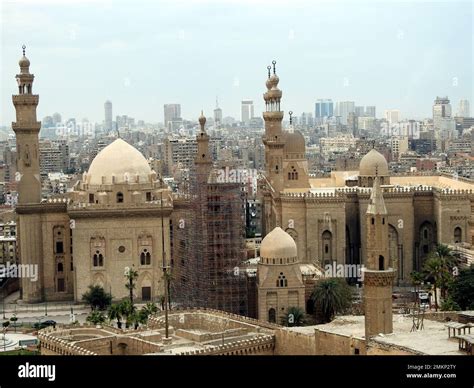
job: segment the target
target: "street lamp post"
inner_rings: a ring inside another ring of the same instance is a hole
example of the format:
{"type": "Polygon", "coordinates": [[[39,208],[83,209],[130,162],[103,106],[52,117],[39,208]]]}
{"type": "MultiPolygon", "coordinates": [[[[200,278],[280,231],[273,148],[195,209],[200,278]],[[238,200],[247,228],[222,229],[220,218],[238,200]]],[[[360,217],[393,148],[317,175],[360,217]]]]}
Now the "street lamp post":
{"type": "Polygon", "coordinates": [[[166,261],[166,254],[164,245],[165,241],[164,234],[164,226],[163,203],[163,190],[161,190],[161,202],[160,200],[161,208],[161,223],[162,245],[163,275],[165,284],[164,285],[165,291],[164,289],[165,303],[164,302],[165,309],[165,338],[168,339],[169,337],[168,309],[168,281],[166,261]]]}

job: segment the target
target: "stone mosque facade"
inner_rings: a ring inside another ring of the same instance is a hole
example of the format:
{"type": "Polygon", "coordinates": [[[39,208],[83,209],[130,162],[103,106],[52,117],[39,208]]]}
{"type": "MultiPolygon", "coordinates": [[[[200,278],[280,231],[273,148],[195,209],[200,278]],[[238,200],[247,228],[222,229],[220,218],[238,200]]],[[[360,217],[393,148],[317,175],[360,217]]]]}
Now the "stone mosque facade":
{"type": "MultiPolygon", "coordinates": [[[[274,63],[266,82],[263,142],[265,146],[266,171],[259,183],[259,194],[262,198],[264,235],[257,277],[259,318],[277,322],[290,307],[305,307],[305,284],[301,267],[321,268],[326,264],[364,264],[373,274],[366,296],[375,318],[369,323],[368,332],[380,330],[391,332],[390,317],[379,319],[387,304],[392,285],[410,284],[410,272],[421,268],[424,258],[436,244],[473,243],[473,223],[474,196],[471,183],[442,176],[390,176],[387,161],[374,148],[361,160],[359,171],[334,171],[329,178],[314,178],[309,175],[303,134],[290,128],[286,131],[282,127],[283,112],[280,105],[282,96],[274,63]],[[379,229],[388,235],[378,240],[374,234],[379,229]],[[384,226],[378,229],[371,224],[372,217],[384,226]],[[373,206],[381,197],[384,206],[373,206]]],[[[30,63],[23,51],[17,80],[19,93],[12,96],[17,120],[11,124],[17,140],[18,202],[16,209],[21,263],[37,265],[39,269],[38,281],[22,278],[21,297],[26,302],[69,300],[80,301],[90,284],[102,285],[116,300],[128,295],[124,279],[125,267],[132,267],[139,272],[135,292],[137,299],[151,300],[164,293],[163,270],[171,263],[170,221],[179,214],[179,208],[174,209],[172,193],[137,149],[119,138],[101,151],[92,162],[89,169],[63,198],[42,200],[39,164],[39,133],[41,125],[35,115],[40,96],[33,94],[34,75],[29,72],[30,63]]],[[[209,143],[201,117],[200,150],[196,164],[206,178],[211,162],[203,148],[209,143]]]]}
{"type": "Polygon", "coordinates": [[[33,264],[38,266],[39,279],[35,282],[26,277],[21,280],[21,298],[26,302],[69,300],[80,301],[90,284],[100,285],[117,299],[127,296],[124,274],[126,267],[134,268],[139,273],[135,291],[136,297],[143,300],[149,300],[163,294],[163,257],[170,257],[170,216],[172,209],[171,193],[138,150],[119,138],[102,150],[91,163],[89,170],[65,197],[46,201],[41,199],[41,184],[39,170],[38,136],[41,124],[36,118],[36,109],[40,96],[33,94],[33,75],[29,71],[30,63],[24,52],[20,62],[20,72],[16,77],[18,84],[18,94],[12,96],[16,111],[16,122],[12,123],[17,143],[18,188],[19,198],[17,207],[19,250],[22,264],[33,264]]]}
{"type": "Polygon", "coordinates": [[[308,165],[305,155],[305,140],[301,133],[290,128],[285,131],[282,127],[283,112],[280,107],[282,95],[274,62],[272,75],[270,65],[264,98],[266,109],[263,115],[265,126],[264,136],[266,171],[260,183],[260,193],[263,205],[263,224],[264,236],[278,226],[293,238],[297,248],[297,260],[302,264],[312,264],[320,268],[333,263],[367,265],[368,253],[366,215],[374,182],[378,179],[386,207],[388,266],[396,271],[394,285],[410,285],[410,272],[421,269],[424,259],[437,243],[450,244],[473,244],[474,228],[474,187],[471,182],[444,176],[391,176],[385,157],[374,148],[362,158],[358,171],[336,171],[326,178],[312,178],[308,173],[308,165]]]}

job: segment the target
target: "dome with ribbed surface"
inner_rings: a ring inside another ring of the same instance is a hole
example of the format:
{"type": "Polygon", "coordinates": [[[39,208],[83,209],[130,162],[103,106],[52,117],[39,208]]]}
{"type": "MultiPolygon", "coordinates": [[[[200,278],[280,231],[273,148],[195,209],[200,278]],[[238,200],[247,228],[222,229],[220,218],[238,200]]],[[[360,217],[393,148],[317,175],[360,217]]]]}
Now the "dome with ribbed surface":
{"type": "Polygon", "coordinates": [[[285,154],[292,153],[305,154],[305,141],[304,137],[300,131],[295,131],[293,132],[288,132],[285,137],[285,141],[284,152],[285,154]]]}
{"type": "Polygon", "coordinates": [[[149,181],[152,171],[146,159],[136,148],[119,138],[106,147],[95,157],[90,166],[87,176],[87,183],[92,185],[134,183],[144,183],[149,181]]]}
{"type": "Polygon", "coordinates": [[[280,227],[276,227],[268,234],[265,237],[262,241],[260,251],[260,256],[263,258],[270,259],[289,258],[293,258],[297,256],[297,249],[296,244],[292,237],[282,229],[280,227]]]}
{"type": "Polygon", "coordinates": [[[360,163],[359,170],[359,175],[364,176],[385,176],[389,175],[388,163],[384,156],[381,153],[374,149],[372,149],[362,158],[360,163]]]}

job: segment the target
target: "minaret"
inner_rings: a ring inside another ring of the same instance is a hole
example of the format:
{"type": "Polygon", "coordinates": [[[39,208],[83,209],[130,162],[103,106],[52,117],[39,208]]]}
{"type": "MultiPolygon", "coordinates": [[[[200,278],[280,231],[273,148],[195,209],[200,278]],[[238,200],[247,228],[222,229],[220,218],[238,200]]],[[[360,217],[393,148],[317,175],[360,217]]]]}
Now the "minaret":
{"type": "Polygon", "coordinates": [[[392,313],[392,285],[395,271],[389,267],[388,217],[378,175],[376,176],[374,182],[366,214],[366,235],[367,255],[366,266],[363,271],[364,278],[364,284],[365,336],[367,340],[371,337],[380,333],[387,334],[393,332],[392,313]]]}
{"type": "Polygon", "coordinates": [[[201,116],[199,117],[200,131],[196,136],[197,144],[197,153],[195,159],[196,171],[198,180],[201,184],[207,182],[208,177],[212,167],[212,160],[210,156],[209,147],[209,140],[210,138],[205,129],[206,118],[201,110],[201,116]]]}
{"type": "Polygon", "coordinates": [[[268,78],[266,82],[267,91],[264,95],[266,109],[263,113],[263,117],[265,121],[265,133],[263,137],[263,142],[265,146],[265,157],[266,175],[274,190],[278,193],[283,189],[283,159],[284,135],[282,129],[283,112],[280,107],[280,103],[282,95],[282,91],[278,87],[279,79],[276,73],[276,61],[273,61],[273,76],[271,73],[271,66],[267,66],[268,72],[268,78]]]}
{"type": "Polygon", "coordinates": [[[23,46],[23,55],[19,62],[20,70],[20,74],[15,75],[18,85],[19,94],[11,96],[16,110],[16,122],[12,122],[12,128],[16,135],[17,153],[17,176],[19,199],[19,204],[39,203],[41,199],[41,188],[39,158],[39,144],[38,135],[41,127],[41,123],[37,121],[36,110],[40,96],[32,94],[32,90],[34,75],[29,72],[30,61],[25,57],[25,46],[23,46]]]}
{"type": "Polygon", "coordinates": [[[35,266],[38,274],[38,279],[34,281],[27,277],[21,277],[21,296],[22,300],[29,303],[42,301],[44,297],[42,226],[41,215],[43,204],[41,204],[41,188],[39,158],[39,145],[38,136],[41,124],[36,118],[36,110],[40,96],[32,94],[34,75],[29,73],[30,62],[25,55],[25,46],[23,46],[23,55],[19,62],[21,72],[16,76],[19,94],[11,96],[16,110],[16,121],[11,124],[16,135],[17,153],[17,176],[19,199],[16,208],[18,223],[18,245],[21,264],[35,266]]]}

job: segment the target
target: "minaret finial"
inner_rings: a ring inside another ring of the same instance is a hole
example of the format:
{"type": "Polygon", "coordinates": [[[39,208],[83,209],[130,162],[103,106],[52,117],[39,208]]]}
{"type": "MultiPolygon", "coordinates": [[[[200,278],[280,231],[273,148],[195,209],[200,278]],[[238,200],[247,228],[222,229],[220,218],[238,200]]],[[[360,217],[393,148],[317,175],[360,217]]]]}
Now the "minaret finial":
{"type": "Polygon", "coordinates": [[[272,67],[271,66],[267,66],[268,74],[268,78],[272,77],[271,76],[271,69],[272,67]]]}
{"type": "Polygon", "coordinates": [[[375,149],[375,140],[373,140],[372,143],[372,148],[375,149]]]}
{"type": "Polygon", "coordinates": [[[289,111],[290,123],[291,126],[292,124],[292,118],[293,112],[291,111],[289,111]]]}
{"type": "Polygon", "coordinates": [[[22,47],[23,52],[23,56],[25,56],[26,45],[23,44],[22,47]]]}
{"type": "Polygon", "coordinates": [[[273,72],[275,76],[276,74],[276,60],[274,60],[272,61],[273,67],[273,72]]]}

